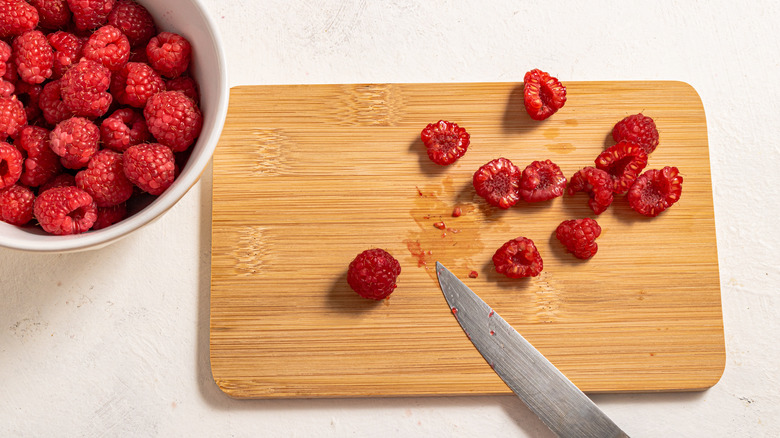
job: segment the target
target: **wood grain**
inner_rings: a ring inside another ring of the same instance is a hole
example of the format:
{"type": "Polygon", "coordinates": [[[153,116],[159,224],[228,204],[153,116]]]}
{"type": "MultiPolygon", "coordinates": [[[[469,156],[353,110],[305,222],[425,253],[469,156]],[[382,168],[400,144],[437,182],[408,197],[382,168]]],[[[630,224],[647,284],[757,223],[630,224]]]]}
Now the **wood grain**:
{"type": "Polygon", "coordinates": [[[241,398],[504,394],[510,392],[473,347],[452,316],[434,278],[433,263],[438,260],[463,279],[579,387],[587,392],[701,390],[716,383],[724,369],[725,357],[706,121],[701,101],[689,84],[671,82],[569,82],[567,106],[545,122],[533,122],[524,112],[520,83],[399,84],[250,86],[232,88],[227,120],[214,157],[210,349],[213,378],[228,395],[241,398]],[[684,177],[682,200],[657,218],[640,217],[621,196],[597,219],[603,229],[597,256],[583,262],[566,253],[553,236],[561,220],[592,215],[583,194],[497,211],[475,195],[471,183],[472,172],[489,160],[503,155],[522,168],[534,160],[552,159],[569,177],[611,143],[611,127],[623,117],[640,111],[656,120],[662,144],[650,157],[649,168],[676,165],[684,177]],[[403,266],[397,289],[388,300],[373,302],[360,298],[346,285],[346,268],[355,255],[369,247],[381,247],[394,254],[403,266]],[[418,136],[422,127],[440,119],[456,121],[471,133],[472,143],[466,155],[450,167],[430,163],[418,136]],[[491,255],[503,242],[521,235],[535,240],[544,259],[544,272],[537,278],[512,281],[493,272],[491,255]],[[454,206],[462,207],[463,216],[451,217],[454,206]],[[449,229],[440,231],[433,224],[443,220],[449,229]],[[473,269],[479,278],[467,278],[473,269]]]}

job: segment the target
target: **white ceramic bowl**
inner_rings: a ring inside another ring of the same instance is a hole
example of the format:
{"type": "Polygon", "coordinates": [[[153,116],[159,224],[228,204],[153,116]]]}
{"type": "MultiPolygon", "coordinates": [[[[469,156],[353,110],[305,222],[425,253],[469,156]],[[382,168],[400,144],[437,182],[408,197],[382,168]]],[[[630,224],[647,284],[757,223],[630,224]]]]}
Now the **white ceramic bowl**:
{"type": "Polygon", "coordinates": [[[138,211],[124,220],[107,228],[76,235],[64,236],[49,235],[37,228],[20,228],[0,221],[0,246],[22,250],[44,252],[65,252],[99,248],[116,241],[158,218],[180,200],[198,180],[210,160],[220,136],[227,110],[229,95],[226,66],[221,38],[214,23],[199,0],[137,0],[147,8],[154,18],[159,30],[174,32],[182,35],[189,40],[193,48],[192,59],[192,72],[199,85],[200,95],[200,106],[204,117],[202,131],[192,150],[190,158],[173,184],[161,195],[152,199],[138,211]]]}

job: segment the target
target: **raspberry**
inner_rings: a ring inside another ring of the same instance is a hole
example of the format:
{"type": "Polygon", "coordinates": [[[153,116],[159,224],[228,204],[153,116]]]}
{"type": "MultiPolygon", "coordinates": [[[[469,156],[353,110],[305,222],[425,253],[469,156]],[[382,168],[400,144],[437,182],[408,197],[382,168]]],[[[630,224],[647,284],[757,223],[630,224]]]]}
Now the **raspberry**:
{"type": "Polygon", "coordinates": [[[20,129],[27,124],[26,112],[22,103],[14,96],[9,97],[0,97],[0,141],[6,140],[8,136],[15,137],[20,129]]]}
{"type": "Polygon", "coordinates": [[[101,132],[101,139],[105,147],[112,149],[116,151],[123,152],[129,147],[133,145],[145,142],[150,139],[150,135],[143,117],[141,114],[129,108],[124,108],[116,111],[110,116],[103,120],[100,128],[101,132]]]}
{"type": "Polygon", "coordinates": [[[185,38],[178,34],[167,32],[160,32],[158,35],[152,38],[147,45],[146,50],[147,55],[150,65],[162,75],[168,78],[174,78],[179,76],[187,70],[191,59],[191,45],[185,38]]]}
{"type": "Polygon", "coordinates": [[[108,16],[114,5],[114,0],[67,0],[68,5],[73,15],[73,21],[77,30],[81,31],[94,29],[106,23],[108,16]]]}
{"type": "Polygon", "coordinates": [[[546,119],[563,107],[566,101],[566,89],[557,78],[550,76],[549,74],[538,69],[533,69],[525,74],[524,79],[524,102],[526,110],[530,117],[535,120],[542,120],[546,119]]]}
{"type": "Polygon", "coordinates": [[[127,214],[126,203],[122,203],[109,207],[97,207],[97,218],[92,227],[92,230],[97,230],[102,229],[119,222],[125,218],[127,214]]]}
{"type": "Polygon", "coordinates": [[[470,143],[470,137],[467,131],[459,126],[455,123],[441,120],[436,123],[429,124],[421,131],[421,139],[426,148],[428,156],[433,162],[442,165],[448,165],[453,163],[465,154],[470,143]]]}
{"type": "Polygon", "coordinates": [[[39,26],[46,29],[60,29],[65,27],[71,22],[71,13],[66,0],[29,0],[27,1],[37,9],[39,16],[39,26]]]}
{"type": "Polygon", "coordinates": [[[35,126],[27,126],[21,130],[16,144],[18,148],[26,152],[23,171],[19,181],[26,186],[35,187],[41,186],[52,179],[62,171],[62,167],[59,156],[55,154],[49,146],[49,131],[43,128],[35,126]]]}
{"type": "Polygon", "coordinates": [[[380,300],[389,296],[397,288],[396,281],[401,271],[400,264],[393,256],[383,249],[376,248],[363,251],[349,264],[347,275],[347,281],[350,287],[358,294],[366,299],[380,300]]]}
{"type": "Polygon", "coordinates": [[[165,82],[153,68],[147,64],[143,63],[128,62],[122,69],[113,75],[110,88],[114,97],[119,103],[139,108],[144,108],[149,98],[158,93],[165,90],[165,82]]]}
{"type": "Polygon", "coordinates": [[[549,200],[563,195],[566,185],[566,179],[560,168],[556,164],[549,160],[543,161],[534,161],[523,170],[520,183],[520,196],[527,202],[536,202],[549,200]]]}
{"type": "Polygon", "coordinates": [[[625,140],[638,144],[645,152],[648,155],[654,151],[659,143],[659,134],[653,119],[640,113],[628,116],[617,123],[613,128],[612,134],[614,141],[619,142],[625,140]]]}
{"type": "Polygon", "coordinates": [[[480,196],[486,199],[489,204],[503,209],[507,209],[516,204],[520,197],[520,189],[521,171],[509,160],[502,157],[491,161],[480,167],[475,173],[473,177],[473,183],[476,193],[480,196]]]}
{"type": "Polygon", "coordinates": [[[62,99],[60,81],[51,81],[45,84],[39,97],[39,106],[47,123],[54,125],[75,115],[65,104],[62,99]]]}
{"type": "Polygon", "coordinates": [[[34,215],[44,230],[49,233],[59,235],[79,234],[90,229],[97,218],[97,207],[89,194],[76,187],[60,187],[46,190],[37,197],[34,204],[34,215]]]}
{"type": "Polygon", "coordinates": [[[628,196],[629,205],[636,211],[646,216],[654,217],[661,213],[679,200],[681,195],[683,178],[676,167],[671,167],[667,166],[660,170],[652,169],[645,172],[639,176],[628,192],[628,196]]]}
{"type": "Polygon", "coordinates": [[[15,184],[0,191],[0,220],[14,225],[21,226],[25,225],[32,219],[33,213],[33,207],[35,196],[30,189],[21,185],[15,184]]]}
{"type": "Polygon", "coordinates": [[[39,84],[31,84],[24,82],[19,82],[15,88],[17,98],[21,101],[25,110],[26,116],[29,124],[41,114],[39,101],[43,86],[39,84]]]}
{"type": "Polygon", "coordinates": [[[6,97],[10,98],[14,94],[15,90],[15,86],[13,83],[0,79],[0,97],[6,97]]]}
{"type": "Polygon", "coordinates": [[[61,173],[46,183],[40,186],[38,192],[40,194],[50,189],[62,187],[76,187],[75,176],[69,173],[61,173]]]}
{"type": "Polygon", "coordinates": [[[4,0],[0,2],[0,38],[8,38],[20,35],[25,32],[34,29],[37,25],[39,21],[39,15],[37,9],[23,0],[4,0]]]}
{"type": "Polygon", "coordinates": [[[199,93],[196,81],[190,77],[186,76],[182,76],[165,81],[165,90],[170,91],[179,91],[183,93],[197,104],[199,103],[199,93]]]}
{"type": "Polygon", "coordinates": [[[569,195],[573,195],[577,192],[582,191],[588,194],[589,197],[588,204],[594,213],[598,215],[605,211],[613,201],[613,185],[611,176],[606,171],[592,167],[585,167],[573,175],[570,181],[567,191],[569,195]]]}
{"type": "Polygon", "coordinates": [[[533,241],[524,237],[518,237],[503,244],[495,253],[492,258],[496,271],[505,275],[510,278],[534,277],[540,274],[543,268],[543,261],[533,241]]]}
{"type": "Polygon", "coordinates": [[[123,203],[129,199],[133,193],[134,185],[124,176],[123,163],[123,158],[121,154],[110,150],[101,150],[94,154],[90,160],[87,169],[78,172],[75,177],[77,187],[90,194],[98,207],[108,207],[123,203]]]}
{"type": "Polygon", "coordinates": [[[64,73],[75,63],[77,63],[81,56],[83,44],[82,40],[70,33],[63,31],[58,31],[48,35],[47,38],[53,50],[53,64],[52,68],[53,72],[52,78],[57,79],[61,78],[64,73]]]}
{"type": "Polygon", "coordinates": [[[4,76],[6,73],[6,67],[7,63],[11,58],[12,54],[12,50],[11,46],[4,41],[0,39],[0,76],[4,76]]]}
{"type": "Polygon", "coordinates": [[[595,160],[596,168],[603,170],[609,173],[613,181],[613,192],[619,194],[626,193],[647,164],[648,158],[644,150],[638,144],[623,140],[612,146],[600,154],[595,160]]]}
{"type": "Polygon", "coordinates": [[[116,71],[122,68],[128,61],[130,53],[130,45],[126,36],[116,27],[109,25],[105,25],[96,30],[88,39],[83,48],[83,55],[85,58],[102,64],[111,71],[116,71]]]}
{"type": "Polygon", "coordinates": [[[82,117],[72,117],[59,123],[50,134],[49,140],[51,149],[62,158],[61,161],[64,166],[69,169],[77,169],[85,167],[98,149],[100,136],[99,129],[94,123],[87,119],[82,117]]]}
{"type": "Polygon", "coordinates": [[[4,142],[0,142],[0,189],[11,186],[19,180],[23,170],[23,161],[24,159],[20,151],[11,144],[4,142]]]}
{"type": "Polygon", "coordinates": [[[45,35],[41,32],[36,30],[26,32],[14,39],[13,44],[13,49],[15,62],[20,79],[26,82],[34,84],[40,84],[45,80],[52,76],[53,56],[53,51],[45,35]]]}
{"type": "Polygon", "coordinates": [[[60,91],[63,101],[68,109],[79,116],[95,118],[101,116],[106,113],[112,101],[112,96],[107,91],[110,85],[110,71],[100,63],[82,58],[79,62],[71,67],[60,79],[60,91]]]}
{"type": "Polygon", "coordinates": [[[117,0],[111,12],[108,17],[108,23],[120,29],[127,37],[132,47],[137,47],[146,45],[151,38],[156,34],[156,28],[154,19],[145,7],[131,0],[117,0]]]}
{"type": "Polygon", "coordinates": [[[149,99],[144,109],[144,114],[149,131],[159,143],[169,146],[175,152],[180,152],[186,150],[193,143],[200,133],[202,126],[203,118],[200,110],[191,99],[187,98],[183,93],[175,91],[164,91],[156,94],[149,99]]]}
{"type": "Polygon", "coordinates": [[[567,220],[563,221],[556,229],[556,237],[566,248],[570,252],[576,257],[582,259],[587,259],[595,255],[598,250],[598,246],[595,240],[601,233],[601,228],[596,221],[590,218],[583,218],[585,219],[567,220]]]}
{"type": "Polygon", "coordinates": [[[144,191],[153,195],[158,195],[162,193],[173,183],[175,174],[175,161],[173,153],[169,147],[156,143],[133,145],[124,152],[124,173],[131,182],[144,191]]]}

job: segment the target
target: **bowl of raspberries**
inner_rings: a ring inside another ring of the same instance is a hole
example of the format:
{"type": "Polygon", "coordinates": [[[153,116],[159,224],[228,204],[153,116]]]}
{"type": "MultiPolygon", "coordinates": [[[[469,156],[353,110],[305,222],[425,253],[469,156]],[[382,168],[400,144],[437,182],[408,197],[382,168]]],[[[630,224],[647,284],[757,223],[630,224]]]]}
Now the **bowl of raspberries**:
{"type": "Polygon", "coordinates": [[[228,91],[224,54],[216,27],[197,0],[4,0],[0,2],[0,246],[24,250],[61,252],[101,247],[115,241],[159,217],[172,206],[196,183],[214,152],[227,113],[228,91]]]}

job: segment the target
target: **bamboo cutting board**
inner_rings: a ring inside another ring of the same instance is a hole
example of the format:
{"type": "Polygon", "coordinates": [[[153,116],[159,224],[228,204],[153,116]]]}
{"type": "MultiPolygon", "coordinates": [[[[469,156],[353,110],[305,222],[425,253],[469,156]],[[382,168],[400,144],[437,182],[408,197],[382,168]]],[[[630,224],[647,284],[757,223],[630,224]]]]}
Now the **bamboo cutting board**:
{"type": "Polygon", "coordinates": [[[227,120],[214,157],[210,353],[214,380],[228,395],[241,398],[504,394],[511,392],[484,361],[454,320],[435,280],[434,264],[437,259],[460,277],[585,392],[700,390],[717,383],[725,364],[724,343],[705,111],[695,90],[682,82],[569,82],[566,107],[544,122],[531,121],[522,107],[522,83],[487,83],[248,86],[232,88],[227,120]],[[611,127],[624,116],[641,112],[656,119],[662,143],[650,157],[648,168],[676,165],[684,177],[682,200],[657,218],[645,218],[632,211],[622,195],[600,217],[591,214],[584,193],[535,204],[521,203],[506,212],[490,207],[474,193],[470,178],[479,166],[502,155],[522,168],[534,160],[552,159],[569,177],[611,144],[611,127]],[[347,265],[359,252],[372,247],[385,248],[399,260],[403,269],[395,293],[388,299],[376,303],[359,297],[346,284],[347,265]],[[471,133],[471,145],[465,156],[449,167],[430,163],[418,136],[423,126],[441,118],[457,122],[471,133]],[[544,259],[544,271],[536,278],[513,280],[494,273],[490,257],[501,244],[520,235],[535,241],[544,259]],[[603,230],[596,257],[582,262],[564,251],[553,235],[560,221],[587,216],[597,218],[603,230]],[[459,218],[450,215],[457,205],[464,212],[459,218]],[[433,226],[443,220],[445,231],[433,226]]]}

